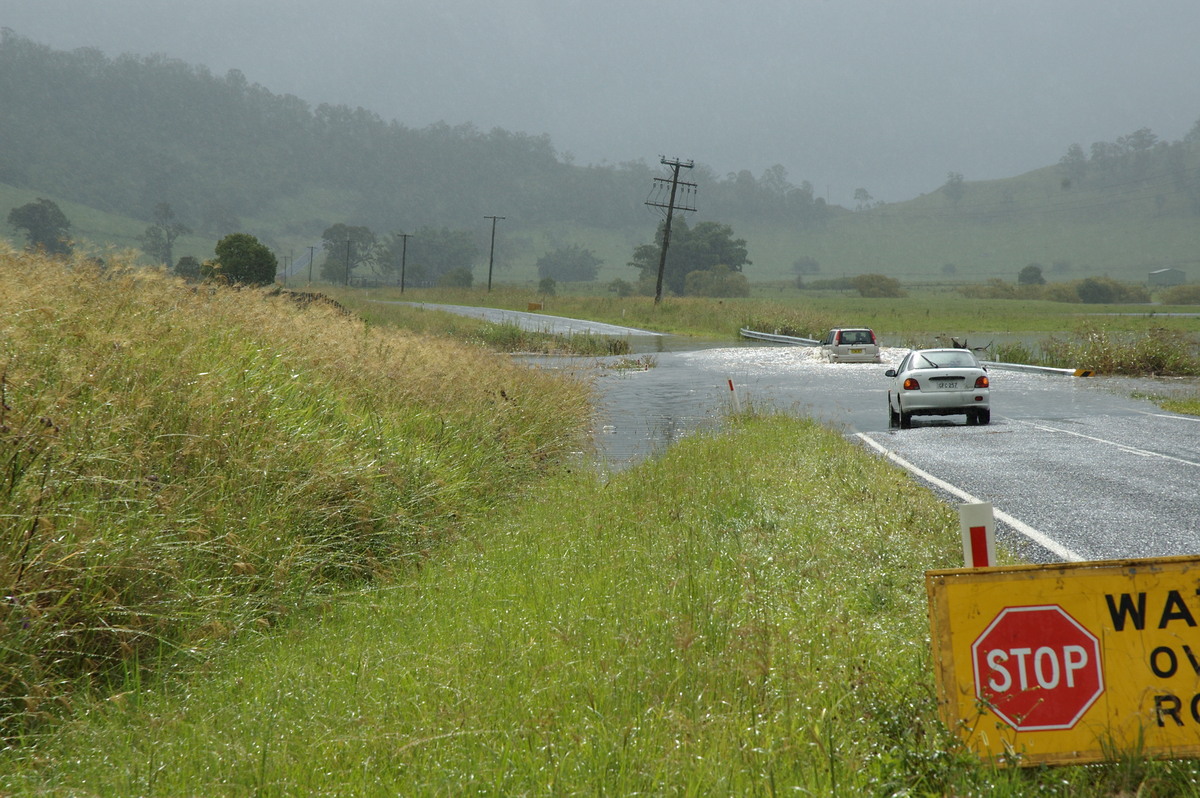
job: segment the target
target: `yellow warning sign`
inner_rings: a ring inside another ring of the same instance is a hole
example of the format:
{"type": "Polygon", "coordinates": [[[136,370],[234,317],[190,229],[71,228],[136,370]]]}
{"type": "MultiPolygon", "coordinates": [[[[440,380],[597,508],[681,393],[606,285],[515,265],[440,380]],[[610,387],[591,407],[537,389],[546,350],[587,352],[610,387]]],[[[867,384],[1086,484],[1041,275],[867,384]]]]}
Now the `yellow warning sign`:
{"type": "Polygon", "coordinates": [[[1192,757],[1200,755],[1200,558],[1189,557],[934,571],[926,573],[933,648],[942,718],[967,746],[981,756],[1016,765],[1080,763],[1105,760],[1131,753],[1157,757],[1192,757]]]}

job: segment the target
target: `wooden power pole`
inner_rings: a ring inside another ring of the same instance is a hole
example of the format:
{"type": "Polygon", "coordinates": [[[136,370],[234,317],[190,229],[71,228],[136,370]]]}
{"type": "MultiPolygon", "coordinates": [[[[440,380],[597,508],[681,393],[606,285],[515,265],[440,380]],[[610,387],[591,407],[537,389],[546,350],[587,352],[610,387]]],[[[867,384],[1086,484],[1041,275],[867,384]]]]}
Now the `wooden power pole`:
{"type": "Polygon", "coordinates": [[[489,253],[488,284],[488,292],[492,291],[492,279],[494,252],[496,225],[497,220],[503,220],[507,217],[499,216],[486,216],[483,218],[492,220],[491,239],[491,243],[489,253]]]}
{"type": "Polygon", "coordinates": [[[402,238],[402,255],[399,286],[400,292],[403,295],[405,287],[405,273],[406,257],[407,241],[411,234],[399,233],[395,233],[396,237],[402,238]]]}
{"type": "Polygon", "coordinates": [[[664,178],[655,178],[656,183],[663,187],[668,182],[670,183],[669,198],[665,204],[657,200],[647,200],[646,204],[665,210],[665,222],[656,284],[655,305],[659,304],[662,296],[665,267],[670,238],[674,210],[695,211],[694,203],[686,202],[677,205],[678,188],[682,185],[689,196],[695,191],[696,184],[678,180],[681,168],[691,169],[694,165],[693,161],[683,161],[661,157],[661,163],[672,169],[672,176],[669,181],[664,178]]]}

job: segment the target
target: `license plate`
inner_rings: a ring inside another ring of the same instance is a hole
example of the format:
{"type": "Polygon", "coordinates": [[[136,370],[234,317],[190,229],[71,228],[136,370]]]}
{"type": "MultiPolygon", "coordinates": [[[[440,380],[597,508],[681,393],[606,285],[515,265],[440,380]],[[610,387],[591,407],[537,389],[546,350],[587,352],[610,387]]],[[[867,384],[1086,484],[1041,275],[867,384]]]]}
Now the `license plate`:
{"type": "Polygon", "coordinates": [[[861,354],[864,350],[860,348],[854,349],[856,348],[853,348],[849,350],[851,354],[861,354]]]}
{"type": "Polygon", "coordinates": [[[962,386],[962,380],[941,380],[934,383],[934,387],[940,390],[960,390],[962,386]]]}

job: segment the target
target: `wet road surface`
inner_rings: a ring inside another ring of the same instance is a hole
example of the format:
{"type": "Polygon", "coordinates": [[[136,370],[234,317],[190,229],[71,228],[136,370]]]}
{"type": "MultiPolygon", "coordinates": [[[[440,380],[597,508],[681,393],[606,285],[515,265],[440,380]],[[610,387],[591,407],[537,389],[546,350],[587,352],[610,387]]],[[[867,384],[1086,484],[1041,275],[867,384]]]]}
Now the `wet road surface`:
{"type": "MultiPolygon", "coordinates": [[[[736,404],[814,417],[882,456],[890,457],[953,504],[986,500],[996,508],[998,541],[1031,563],[1200,554],[1200,419],[1168,413],[1134,395],[1171,393],[1194,387],[1194,382],[1070,376],[991,369],[992,424],[967,427],[963,416],[914,418],[912,430],[888,429],[886,368],[898,362],[906,350],[883,348],[883,364],[828,364],[814,347],[747,344],[688,349],[688,340],[639,332],[631,341],[654,365],[643,370],[602,368],[621,358],[538,358],[539,366],[573,372],[593,381],[598,395],[594,434],[602,469],[614,471],[651,457],[692,431],[717,428],[736,404]]],[[[539,325],[554,317],[528,313],[539,325]]]]}

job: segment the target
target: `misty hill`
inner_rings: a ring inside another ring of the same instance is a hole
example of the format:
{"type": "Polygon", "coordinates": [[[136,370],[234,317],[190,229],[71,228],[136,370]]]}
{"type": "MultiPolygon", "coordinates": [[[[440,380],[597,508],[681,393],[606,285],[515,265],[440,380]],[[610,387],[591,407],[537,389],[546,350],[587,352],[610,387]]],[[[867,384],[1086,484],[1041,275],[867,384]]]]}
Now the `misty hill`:
{"type": "MultiPolygon", "coordinates": [[[[324,105],[313,108],[295,96],[274,94],[234,70],[219,78],[207,70],[160,56],[108,58],[97,50],[55,51],[6,31],[0,39],[0,141],[0,182],[56,194],[108,211],[148,220],[157,204],[165,201],[195,230],[216,236],[239,226],[246,217],[269,216],[271,211],[290,217],[290,232],[316,233],[340,220],[386,229],[474,223],[485,214],[503,213],[532,225],[568,221],[604,228],[646,225],[648,213],[643,200],[662,170],[639,161],[615,167],[579,167],[561,160],[547,136],[437,124],[416,131],[360,108],[324,105]]],[[[766,213],[792,221],[820,217],[824,202],[813,198],[811,187],[792,187],[779,169],[760,182],[747,174],[721,180],[701,169],[691,178],[705,181],[709,207],[735,217],[766,213]]]]}
{"type": "MultiPolygon", "coordinates": [[[[249,231],[280,252],[317,243],[324,228],[339,222],[390,232],[433,226],[482,231],[485,215],[506,216],[504,256],[515,278],[525,279],[538,256],[551,244],[576,243],[595,248],[606,262],[600,279],[631,275],[626,264],[634,244],[650,240],[657,217],[644,204],[665,170],[641,160],[613,166],[578,166],[559,156],[548,137],[441,124],[415,130],[363,109],[309,104],[294,96],[274,94],[235,70],[223,76],[163,56],[109,58],[96,50],[56,51],[4,30],[0,37],[0,180],[11,196],[33,191],[84,206],[96,219],[120,219],[121,237],[139,228],[164,201],[194,233],[197,248],[230,232],[249,231]]],[[[1162,142],[1143,130],[1114,142],[1068,147],[1061,164],[1004,181],[973,182],[952,176],[941,189],[909,202],[879,205],[861,188],[854,211],[826,204],[806,181],[794,186],[780,166],[756,177],[746,171],[719,177],[700,163],[684,177],[699,186],[698,219],[731,224],[749,243],[752,281],[789,280],[802,257],[826,276],[881,272],[912,280],[1009,278],[1031,261],[1073,276],[1103,272],[1122,279],[1141,279],[1146,268],[1196,265],[1195,228],[1200,211],[1200,134],[1196,130],[1181,142],[1162,142]]]]}

